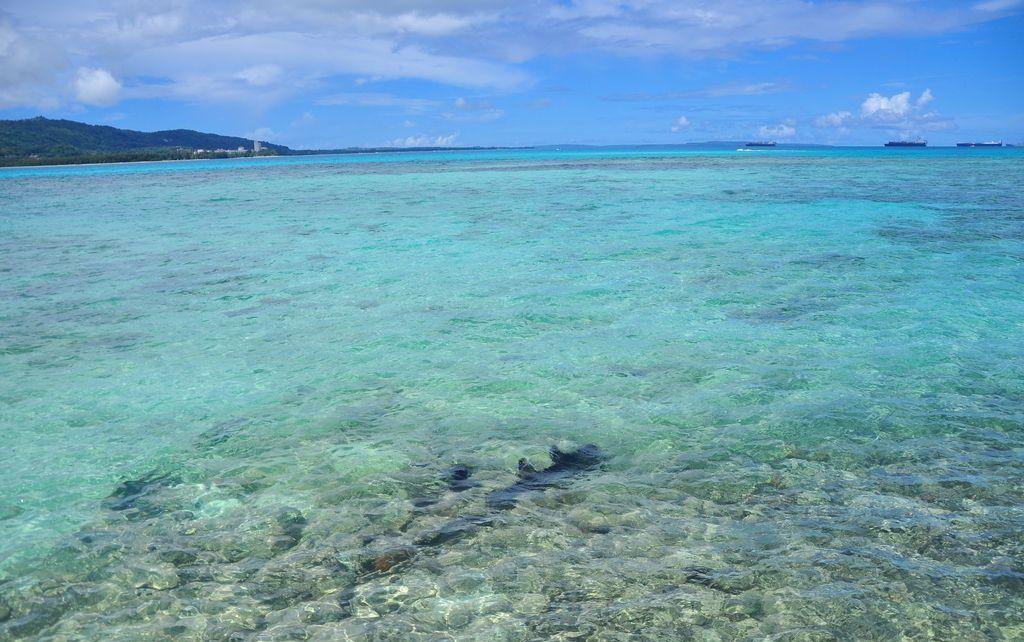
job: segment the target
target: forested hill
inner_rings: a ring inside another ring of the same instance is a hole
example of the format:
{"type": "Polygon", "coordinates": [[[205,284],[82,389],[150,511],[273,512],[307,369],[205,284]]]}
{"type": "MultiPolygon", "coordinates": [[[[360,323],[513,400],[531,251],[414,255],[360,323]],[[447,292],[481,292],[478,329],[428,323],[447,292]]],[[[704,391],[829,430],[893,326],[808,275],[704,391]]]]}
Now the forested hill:
{"type": "MultiPolygon", "coordinates": [[[[244,138],[205,133],[182,129],[151,132],[142,132],[98,125],[93,125],[67,120],[54,120],[41,117],[22,120],[0,120],[0,158],[12,159],[16,158],[39,157],[45,158],[87,156],[133,152],[168,150],[224,149],[233,150],[239,147],[252,148],[252,141],[244,138]]],[[[282,154],[290,152],[288,147],[263,143],[264,149],[282,154]]]]}

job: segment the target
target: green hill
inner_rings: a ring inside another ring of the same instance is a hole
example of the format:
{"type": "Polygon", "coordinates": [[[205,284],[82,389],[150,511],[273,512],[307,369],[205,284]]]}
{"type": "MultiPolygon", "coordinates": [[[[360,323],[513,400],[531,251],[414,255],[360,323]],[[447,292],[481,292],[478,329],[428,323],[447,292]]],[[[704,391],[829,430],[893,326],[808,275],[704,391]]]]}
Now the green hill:
{"type": "MultiPolygon", "coordinates": [[[[0,120],[0,164],[18,164],[59,160],[69,162],[85,162],[109,160],[139,160],[183,157],[198,149],[210,150],[217,149],[235,150],[239,147],[252,148],[252,141],[244,138],[205,133],[182,129],[151,132],[142,132],[64,120],[57,120],[38,117],[24,120],[0,120]]],[[[269,153],[286,154],[290,152],[288,147],[261,142],[269,153]]]]}

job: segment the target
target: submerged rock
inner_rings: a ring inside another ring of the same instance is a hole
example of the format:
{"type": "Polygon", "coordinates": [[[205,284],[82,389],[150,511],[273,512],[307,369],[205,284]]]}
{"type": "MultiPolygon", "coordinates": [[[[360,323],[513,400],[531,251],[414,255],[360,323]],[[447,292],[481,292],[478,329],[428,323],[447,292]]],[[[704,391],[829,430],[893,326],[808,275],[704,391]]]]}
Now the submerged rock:
{"type": "Polygon", "coordinates": [[[198,556],[198,551],[191,549],[175,548],[159,551],[158,557],[161,561],[171,564],[177,567],[190,565],[195,562],[198,556]]]}
{"type": "MultiPolygon", "coordinates": [[[[524,458],[519,461],[519,480],[513,485],[491,492],[486,499],[487,507],[493,511],[510,509],[522,494],[541,492],[587,472],[595,469],[608,457],[597,445],[589,444],[567,453],[554,446],[550,449],[552,464],[543,470],[535,470],[524,458]]],[[[441,527],[422,533],[414,539],[413,546],[402,546],[389,549],[364,561],[359,568],[362,576],[391,572],[396,566],[411,559],[423,549],[449,544],[475,532],[480,528],[493,526],[497,521],[493,513],[479,515],[463,515],[444,523],[441,527]]],[[[445,474],[450,488],[457,493],[477,485],[469,479],[472,471],[467,466],[455,465],[445,474]]]]}
{"type": "Polygon", "coordinates": [[[360,567],[360,572],[364,575],[378,573],[387,573],[400,564],[414,557],[418,549],[414,546],[399,546],[384,551],[369,559],[364,561],[360,567]]]}
{"type": "Polygon", "coordinates": [[[488,516],[470,515],[457,518],[446,523],[442,527],[419,536],[414,543],[418,546],[435,546],[455,541],[473,532],[479,528],[493,525],[495,519],[488,516]]]}
{"type": "Polygon", "coordinates": [[[487,497],[487,504],[489,508],[497,510],[506,510],[514,507],[520,496],[524,494],[541,492],[598,467],[608,456],[595,444],[588,444],[572,452],[565,452],[556,447],[551,448],[550,455],[553,464],[542,470],[537,470],[525,459],[519,460],[519,481],[508,487],[493,491],[487,497]]]}
{"type": "Polygon", "coordinates": [[[162,512],[159,507],[140,505],[148,496],[165,487],[181,484],[180,478],[165,474],[152,473],[139,479],[122,481],[102,503],[104,507],[114,511],[126,511],[134,509],[144,509],[142,513],[146,515],[153,515],[162,512]]]}
{"type": "Polygon", "coordinates": [[[447,470],[445,477],[449,489],[453,492],[462,492],[479,486],[479,482],[471,479],[472,469],[468,466],[461,464],[456,464],[447,470]]]}
{"type": "MultiPolygon", "coordinates": [[[[447,486],[447,490],[454,493],[458,493],[478,487],[480,484],[475,480],[471,479],[472,470],[469,466],[462,464],[455,464],[446,470],[443,475],[443,480],[447,486]]],[[[437,504],[441,501],[441,494],[433,494],[428,496],[418,497],[412,500],[413,506],[419,509],[424,509],[437,504]]]]}
{"type": "Polygon", "coordinates": [[[168,590],[179,585],[180,581],[176,568],[171,564],[167,563],[149,564],[139,563],[112,569],[109,578],[120,585],[127,585],[137,589],[152,589],[158,591],[168,590]]]}

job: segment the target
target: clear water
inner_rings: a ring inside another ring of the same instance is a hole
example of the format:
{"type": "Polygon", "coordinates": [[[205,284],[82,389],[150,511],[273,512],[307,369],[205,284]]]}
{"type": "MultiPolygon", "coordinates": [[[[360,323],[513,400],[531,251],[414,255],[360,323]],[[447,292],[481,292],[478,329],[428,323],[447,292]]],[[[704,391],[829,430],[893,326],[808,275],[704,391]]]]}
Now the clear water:
{"type": "Polygon", "coordinates": [[[0,639],[89,640],[463,639],[510,640],[1012,640],[1024,638],[1024,168],[1022,150],[875,150],[497,152],[168,163],[0,171],[0,639]],[[610,454],[603,466],[497,512],[485,508],[486,493],[514,482],[519,457],[546,467],[551,444],[571,448],[592,441],[610,454]],[[387,556],[428,532],[466,514],[495,519],[454,541],[421,547],[410,560],[387,556]],[[455,462],[469,465],[479,486],[455,494],[442,477],[455,462]]]}

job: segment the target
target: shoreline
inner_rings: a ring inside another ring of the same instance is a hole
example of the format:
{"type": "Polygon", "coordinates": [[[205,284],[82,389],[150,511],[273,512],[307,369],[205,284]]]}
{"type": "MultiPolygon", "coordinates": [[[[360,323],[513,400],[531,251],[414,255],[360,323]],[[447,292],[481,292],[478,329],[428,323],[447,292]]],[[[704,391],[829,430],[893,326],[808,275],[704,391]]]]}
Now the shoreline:
{"type": "Polygon", "coordinates": [[[29,163],[5,165],[0,166],[0,170],[12,168],[20,169],[38,167],[42,168],[111,165],[120,165],[152,163],[200,161],[233,160],[275,158],[289,158],[311,156],[385,154],[400,153],[418,153],[517,150],[537,149],[533,147],[453,147],[451,148],[385,148],[377,149],[373,148],[348,151],[344,150],[331,150],[315,151],[286,154],[271,154],[255,156],[236,156],[201,158],[165,158],[146,160],[117,160],[74,163],[29,163]]]}
{"type": "Polygon", "coordinates": [[[656,144],[624,145],[554,145],[511,147],[461,147],[439,148],[376,148],[353,150],[329,150],[254,156],[235,156],[216,158],[192,158],[85,162],[81,163],[52,163],[16,164],[0,166],[0,172],[11,169],[54,168],[101,166],[210,161],[227,161],[332,156],[363,156],[389,154],[437,153],[487,151],[544,151],[559,152],[627,150],[650,151],[677,151],[706,149],[710,151],[796,151],[810,150],[815,151],[838,150],[875,150],[899,153],[908,151],[919,152],[931,150],[949,151],[954,150],[973,150],[981,149],[986,152],[1019,149],[1014,145],[1005,145],[999,148],[962,147],[955,145],[908,148],[887,148],[883,145],[861,145],[783,144],[771,149],[730,149],[731,144],[724,142],[709,142],[666,145],[656,144]]]}

